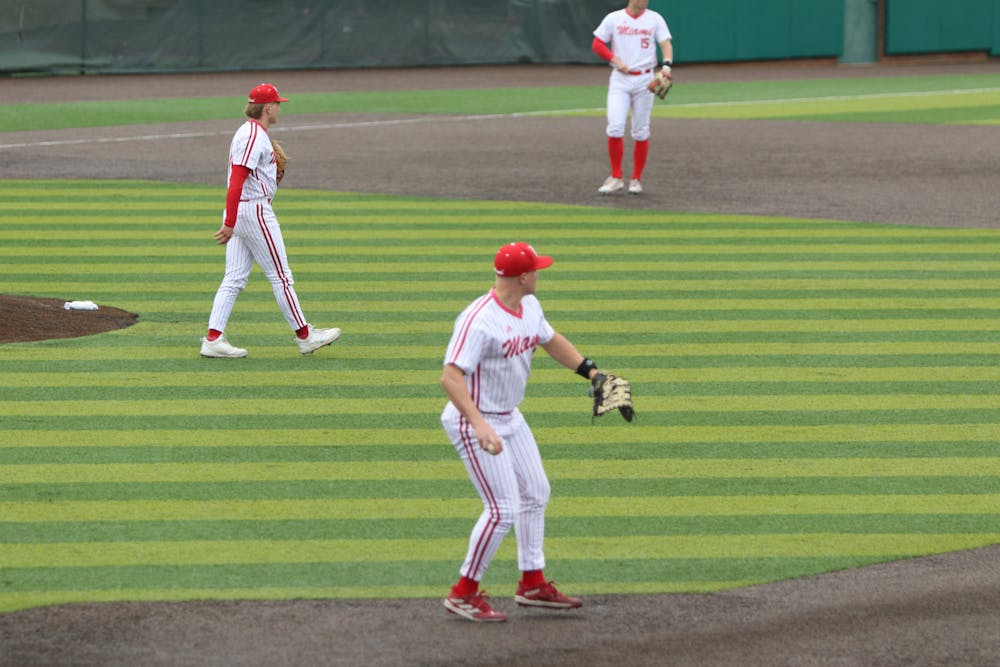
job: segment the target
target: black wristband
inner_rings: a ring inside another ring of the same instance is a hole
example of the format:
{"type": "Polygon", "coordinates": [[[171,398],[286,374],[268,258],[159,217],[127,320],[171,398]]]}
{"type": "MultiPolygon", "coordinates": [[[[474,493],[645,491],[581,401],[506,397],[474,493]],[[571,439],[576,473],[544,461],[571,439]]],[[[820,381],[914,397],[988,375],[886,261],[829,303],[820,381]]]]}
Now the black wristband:
{"type": "Polygon", "coordinates": [[[671,59],[665,59],[660,63],[660,67],[666,66],[672,68],[673,63],[671,59]]]}
{"type": "Polygon", "coordinates": [[[577,374],[586,379],[590,379],[590,370],[597,368],[596,363],[591,359],[585,357],[576,370],[577,374]]]}

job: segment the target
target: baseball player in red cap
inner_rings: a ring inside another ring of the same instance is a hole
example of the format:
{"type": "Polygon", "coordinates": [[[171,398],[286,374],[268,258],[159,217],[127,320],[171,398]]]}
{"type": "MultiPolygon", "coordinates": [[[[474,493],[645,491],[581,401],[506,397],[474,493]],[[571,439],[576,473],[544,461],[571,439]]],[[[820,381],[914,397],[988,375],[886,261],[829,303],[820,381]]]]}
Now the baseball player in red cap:
{"type": "Polygon", "coordinates": [[[553,265],[552,257],[537,254],[528,243],[511,243],[500,248],[494,259],[495,287],[471,303],[457,318],[446,352],[441,383],[449,400],[442,414],[441,421],[485,507],[473,529],[459,579],[443,602],[447,610],[468,620],[482,622],[506,621],[506,615],[493,609],[479,583],[507,532],[514,526],[518,545],[518,561],[522,576],[514,599],[518,605],[550,609],[572,609],[583,605],[579,599],[563,595],[543,574],[544,513],[551,492],[535,439],[518,406],[523,399],[535,349],[540,346],[556,361],[588,379],[597,373],[596,363],[580,354],[571,342],[550,326],[535,295],[538,271],[553,265]]]}
{"type": "Polygon", "coordinates": [[[272,84],[262,83],[249,92],[245,113],[248,119],[236,132],[231,143],[227,179],[228,185],[223,224],[215,234],[217,243],[226,245],[226,265],[224,277],[214,299],[207,335],[202,339],[201,356],[217,358],[240,358],[248,356],[247,350],[231,345],[223,334],[239,293],[245,288],[254,262],[259,265],[271,283],[276,300],[287,322],[296,335],[300,353],[308,354],[337,340],[341,333],[339,328],[321,329],[311,326],[303,314],[293,286],[294,280],[288,263],[282,234],[271,203],[278,183],[277,163],[273,146],[268,134],[268,128],[278,122],[281,103],[287,102],[272,84]]]}
{"type": "Polygon", "coordinates": [[[625,127],[631,114],[631,135],[634,142],[633,166],[627,192],[637,195],[643,192],[641,180],[649,152],[650,124],[654,98],[647,85],[653,77],[657,64],[657,46],[663,57],[660,66],[669,77],[673,63],[672,35],[664,19],[659,13],[648,9],[648,0],[628,0],[626,7],[608,14],[594,32],[592,50],[613,67],[609,80],[607,99],[607,145],[611,174],[597,191],[605,195],[619,192],[625,189],[623,165],[625,127]]]}

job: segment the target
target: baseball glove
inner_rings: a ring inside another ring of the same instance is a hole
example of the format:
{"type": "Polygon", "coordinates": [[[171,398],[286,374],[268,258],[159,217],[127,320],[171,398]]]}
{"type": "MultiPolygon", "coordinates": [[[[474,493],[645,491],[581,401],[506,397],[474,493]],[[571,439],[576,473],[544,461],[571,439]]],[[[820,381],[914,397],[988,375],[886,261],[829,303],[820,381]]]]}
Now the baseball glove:
{"type": "Polygon", "coordinates": [[[287,163],[289,158],[282,145],[278,140],[272,140],[273,149],[277,170],[277,175],[276,179],[279,185],[284,176],[287,163]]]}
{"type": "Polygon", "coordinates": [[[613,410],[618,409],[625,420],[631,422],[634,417],[634,412],[631,394],[631,386],[629,381],[610,373],[598,373],[591,378],[593,401],[593,416],[601,416],[613,410]]]}
{"type": "Polygon", "coordinates": [[[665,99],[673,84],[671,69],[669,66],[663,66],[656,74],[647,86],[648,90],[661,99],[665,99]]]}

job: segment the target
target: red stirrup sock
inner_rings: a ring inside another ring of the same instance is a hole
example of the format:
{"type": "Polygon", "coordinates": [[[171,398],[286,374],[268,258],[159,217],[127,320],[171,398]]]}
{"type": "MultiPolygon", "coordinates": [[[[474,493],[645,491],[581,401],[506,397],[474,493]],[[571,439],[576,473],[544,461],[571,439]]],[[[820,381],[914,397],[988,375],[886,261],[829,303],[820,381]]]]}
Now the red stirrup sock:
{"type": "Polygon", "coordinates": [[[462,597],[476,593],[479,586],[478,582],[467,577],[462,576],[458,582],[452,588],[452,595],[458,597],[462,597]]]}
{"type": "Polygon", "coordinates": [[[309,329],[308,325],[307,325],[295,331],[297,337],[301,340],[305,340],[309,335],[309,329]]]}
{"type": "Polygon", "coordinates": [[[622,178],[622,164],[624,153],[624,140],[620,137],[608,137],[608,151],[610,160],[611,176],[615,178],[622,178]]]}
{"type": "Polygon", "coordinates": [[[536,587],[546,583],[544,576],[543,570],[532,570],[530,571],[523,571],[521,582],[526,589],[528,589],[536,587]]]}
{"type": "Polygon", "coordinates": [[[634,165],[632,178],[636,180],[640,180],[647,160],[649,148],[649,139],[642,141],[636,141],[634,145],[634,165]]]}
{"type": "Polygon", "coordinates": [[[206,339],[207,341],[212,342],[218,339],[222,334],[222,332],[214,329],[209,329],[206,339]]]}

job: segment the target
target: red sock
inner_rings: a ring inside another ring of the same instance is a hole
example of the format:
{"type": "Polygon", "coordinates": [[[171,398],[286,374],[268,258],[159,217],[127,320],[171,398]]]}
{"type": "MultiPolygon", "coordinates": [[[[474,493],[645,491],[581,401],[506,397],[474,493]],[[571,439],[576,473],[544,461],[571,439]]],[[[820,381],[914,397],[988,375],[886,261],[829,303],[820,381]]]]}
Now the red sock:
{"type": "Polygon", "coordinates": [[[615,178],[622,178],[622,164],[624,153],[624,140],[620,137],[608,137],[608,151],[610,160],[611,172],[611,176],[615,178]]]}
{"type": "Polygon", "coordinates": [[[307,325],[295,331],[298,338],[303,340],[308,337],[309,333],[308,325],[307,325]]]}
{"type": "Polygon", "coordinates": [[[533,570],[529,571],[523,571],[521,582],[525,588],[533,588],[546,583],[545,580],[543,570],[533,570]]]}
{"type": "Polygon", "coordinates": [[[210,342],[214,341],[219,338],[222,334],[222,332],[214,329],[209,329],[206,339],[210,342]]]}
{"type": "Polygon", "coordinates": [[[634,147],[634,165],[632,178],[636,180],[640,180],[646,163],[649,149],[649,139],[642,141],[636,141],[634,147]]]}
{"type": "Polygon", "coordinates": [[[476,593],[479,586],[478,582],[462,575],[458,583],[452,587],[452,595],[458,597],[462,597],[476,593]]]}

